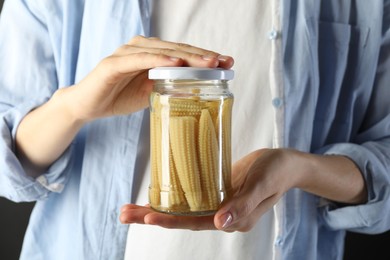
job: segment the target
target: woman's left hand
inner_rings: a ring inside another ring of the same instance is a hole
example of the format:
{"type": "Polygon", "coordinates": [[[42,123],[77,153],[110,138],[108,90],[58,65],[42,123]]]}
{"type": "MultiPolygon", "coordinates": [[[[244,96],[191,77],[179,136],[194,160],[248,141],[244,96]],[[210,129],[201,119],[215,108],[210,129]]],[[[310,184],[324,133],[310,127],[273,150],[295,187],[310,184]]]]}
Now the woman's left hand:
{"type": "Polygon", "coordinates": [[[156,212],[148,206],[141,206],[129,204],[122,207],[120,218],[121,222],[125,224],[132,224],[132,223],[156,225],[168,228],[199,230],[205,230],[220,229],[228,232],[239,231],[249,231],[256,223],[261,216],[274,205],[285,192],[295,184],[296,179],[291,172],[290,163],[287,162],[288,153],[282,150],[273,150],[263,149],[251,153],[235,163],[232,169],[232,184],[234,193],[233,197],[223,203],[214,216],[177,216],[156,212]]]}
{"type": "Polygon", "coordinates": [[[363,203],[367,200],[367,192],[364,179],[360,171],[353,161],[342,155],[317,155],[290,149],[262,149],[251,153],[234,164],[232,170],[232,185],[234,194],[231,198],[224,202],[214,216],[198,217],[174,216],[156,212],[147,206],[143,207],[135,205],[125,205],[122,209],[120,219],[122,223],[136,223],[157,225],[167,228],[175,228],[197,230],[204,230],[217,229],[229,232],[240,231],[245,232],[251,230],[261,216],[276,204],[286,191],[292,188],[298,188],[318,196],[342,203],[356,204],[363,203]]]}

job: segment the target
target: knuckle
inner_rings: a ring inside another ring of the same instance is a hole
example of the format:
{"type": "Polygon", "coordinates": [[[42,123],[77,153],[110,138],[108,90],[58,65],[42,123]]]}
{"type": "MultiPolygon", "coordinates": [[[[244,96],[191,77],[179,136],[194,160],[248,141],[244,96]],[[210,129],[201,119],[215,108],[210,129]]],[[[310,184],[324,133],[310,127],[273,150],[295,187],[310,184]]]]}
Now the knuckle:
{"type": "Polygon", "coordinates": [[[188,58],[194,60],[194,59],[198,59],[201,55],[196,53],[189,53],[188,56],[188,58]]]}
{"type": "Polygon", "coordinates": [[[115,61],[114,56],[110,56],[103,59],[102,59],[97,68],[102,74],[109,74],[113,71],[115,66],[114,63],[115,61]]]}
{"type": "MultiPolygon", "coordinates": [[[[255,207],[253,200],[247,199],[245,200],[244,200],[232,207],[229,210],[232,215],[234,222],[238,224],[248,218],[253,211],[255,207]]],[[[237,224],[232,224],[235,225],[237,224]]]]}
{"type": "Polygon", "coordinates": [[[101,60],[100,65],[101,66],[107,68],[109,68],[113,66],[114,61],[114,57],[112,56],[108,56],[101,60]]]}
{"type": "Polygon", "coordinates": [[[137,45],[144,41],[145,39],[145,37],[140,35],[136,35],[138,36],[134,36],[128,43],[128,45],[137,45]]]}
{"type": "Polygon", "coordinates": [[[159,56],[163,56],[170,55],[173,51],[174,50],[164,48],[162,48],[158,50],[156,54],[161,55],[159,56]]]}
{"type": "Polygon", "coordinates": [[[125,52],[129,50],[131,47],[132,46],[127,45],[123,45],[121,46],[115,50],[116,51],[112,54],[115,55],[120,55],[120,54],[125,52]]]}
{"type": "Polygon", "coordinates": [[[240,204],[240,205],[238,209],[239,210],[235,210],[237,217],[242,217],[247,216],[253,211],[254,207],[252,200],[249,199],[240,204]]]}

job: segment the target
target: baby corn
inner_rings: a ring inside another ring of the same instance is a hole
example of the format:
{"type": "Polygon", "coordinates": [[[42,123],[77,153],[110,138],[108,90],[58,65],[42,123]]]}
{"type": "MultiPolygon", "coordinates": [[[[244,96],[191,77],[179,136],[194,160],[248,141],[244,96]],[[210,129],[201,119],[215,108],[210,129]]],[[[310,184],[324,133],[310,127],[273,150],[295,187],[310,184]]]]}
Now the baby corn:
{"type": "Polygon", "coordinates": [[[169,193],[169,208],[173,210],[177,208],[178,209],[183,210],[187,209],[188,211],[188,206],[182,187],[181,187],[179,178],[174,161],[172,151],[172,149],[170,149],[169,163],[170,171],[170,184],[171,190],[169,193]]]}
{"type": "Polygon", "coordinates": [[[170,142],[175,165],[177,169],[180,182],[191,211],[197,211],[201,208],[202,202],[202,193],[199,173],[199,169],[196,148],[196,140],[198,125],[196,118],[190,116],[186,117],[171,117],[169,122],[170,142]]]}
{"type": "Polygon", "coordinates": [[[155,111],[152,111],[150,117],[151,133],[150,131],[151,141],[151,181],[150,185],[149,198],[151,205],[159,205],[160,203],[161,182],[162,174],[162,169],[161,146],[161,116],[159,112],[160,109],[159,98],[156,94],[152,100],[155,111]]]}
{"type": "Polygon", "coordinates": [[[230,129],[232,100],[203,100],[199,98],[161,98],[156,94],[151,101],[153,108],[151,112],[151,143],[152,147],[151,160],[152,176],[149,194],[151,206],[157,209],[174,213],[185,214],[192,212],[208,212],[216,210],[222,200],[226,198],[231,190],[230,176],[231,166],[231,134],[230,129]]]}
{"type": "Polygon", "coordinates": [[[201,182],[203,194],[203,198],[205,210],[212,210],[217,208],[219,204],[219,199],[218,195],[219,191],[218,182],[219,178],[218,171],[218,142],[215,130],[211,116],[207,109],[203,109],[201,115],[199,125],[199,156],[201,164],[201,182]]]}
{"type": "Polygon", "coordinates": [[[223,129],[218,130],[222,136],[222,141],[220,144],[222,145],[221,149],[222,153],[222,169],[223,181],[225,186],[225,190],[228,194],[232,192],[231,181],[231,112],[233,100],[227,99],[223,101],[221,120],[217,126],[219,126],[223,129]]]}

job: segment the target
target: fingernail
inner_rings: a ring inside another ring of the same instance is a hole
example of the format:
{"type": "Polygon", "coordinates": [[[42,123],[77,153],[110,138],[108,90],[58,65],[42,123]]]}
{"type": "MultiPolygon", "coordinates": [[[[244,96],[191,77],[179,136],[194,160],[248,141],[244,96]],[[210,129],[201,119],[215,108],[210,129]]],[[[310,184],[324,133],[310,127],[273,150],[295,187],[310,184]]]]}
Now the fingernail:
{"type": "Polygon", "coordinates": [[[176,62],[181,58],[175,57],[169,56],[171,57],[168,58],[172,61],[176,62]]]}
{"type": "Polygon", "coordinates": [[[215,59],[215,57],[213,56],[205,55],[201,57],[203,58],[201,59],[208,61],[215,59]]]}
{"type": "Polygon", "coordinates": [[[223,229],[227,227],[231,224],[233,219],[231,213],[227,212],[229,213],[225,213],[222,217],[223,221],[222,229],[223,227],[223,229]]]}
{"type": "Polygon", "coordinates": [[[218,58],[219,61],[224,61],[224,62],[228,60],[230,57],[229,56],[219,55],[218,58]]]}

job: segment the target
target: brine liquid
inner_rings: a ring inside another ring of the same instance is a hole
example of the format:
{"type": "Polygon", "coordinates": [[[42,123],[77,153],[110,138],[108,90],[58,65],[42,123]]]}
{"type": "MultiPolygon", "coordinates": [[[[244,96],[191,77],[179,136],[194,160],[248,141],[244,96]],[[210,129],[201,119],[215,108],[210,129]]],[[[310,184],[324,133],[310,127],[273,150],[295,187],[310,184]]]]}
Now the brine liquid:
{"type": "Polygon", "coordinates": [[[151,207],[159,211],[181,215],[202,215],[213,214],[218,208],[220,204],[231,193],[231,114],[233,98],[217,97],[205,99],[201,97],[174,97],[161,95],[153,92],[151,99],[151,178],[149,190],[149,199],[151,207]]]}

